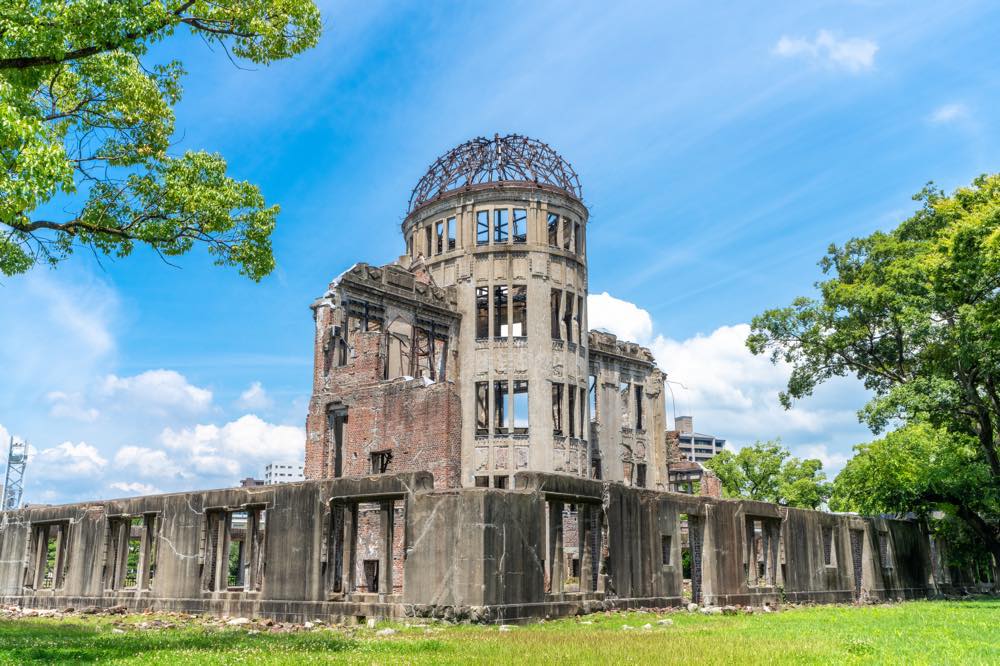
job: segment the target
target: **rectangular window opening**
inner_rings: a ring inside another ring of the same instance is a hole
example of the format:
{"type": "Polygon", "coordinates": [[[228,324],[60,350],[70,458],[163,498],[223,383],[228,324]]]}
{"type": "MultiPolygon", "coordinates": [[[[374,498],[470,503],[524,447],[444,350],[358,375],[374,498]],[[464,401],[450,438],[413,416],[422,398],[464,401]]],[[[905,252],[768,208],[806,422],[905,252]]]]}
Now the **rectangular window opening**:
{"type": "Polygon", "coordinates": [[[552,247],[558,247],[558,236],[559,218],[558,214],[549,212],[547,215],[547,226],[548,244],[552,247]]]}
{"type": "Polygon", "coordinates": [[[388,473],[387,472],[393,456],[390,450],[370,452],[370,469],[372,475],[388,473]]]}
{"type": "Polygon", "coordinates": [[[495,338],[507,338],[509,334],[509,329],[507,320],[508,314],[508,301],[509,291],[507,286],[498,285],[494,287],[494,327],[493,329],[495,338]]]}
{"type": "Polygon", "coordinates": [[[640,463],[636,465],[636,486],[642,488],[646,488],[646,475],[647,467],[645,463],[640,463]]]}
{"type": "Polygon", "coordinates": [[[445,230],[443,221],[439,221],[435,223],[435,254],[441,254],[444,250],[445,230]]]}
{"type": "Polygon", "coordinates": [[[551,328],[551,336],[553,340],[562,340],[560,320],[560,310],[562,291],[552,288],[550,302],[551,328]]]}
{"type": "Polygon", "coordinates": [[[476,218],[477,222],[476,225],[477,229],[476,233],[477,245],[485,245],[489,244],[490,234],[490,222],[489,211],[483,210],[477,212],[476,218]]]}
{"type": "Polygon", "coordinates": [[[494,243],[506,243],[508,240],[508,221],[509,213],[508,209],[494,209],[494,243]]]}
{"type": "Polygon", "coordinates": [[[376,593],[379,589],[379,569],[380,561],[377,559],[365,559],[363,562],[363,572],[366,590],[371,593],[376,593]]]}
{"type": "Polygon", "coordinates": [[[671,535],[663,534],[661,537],[661,556],[663,565],[671,565],[671,545],[672,539],[671,535]]]}
{"type": "Polygon", "coordinates": [[[552,408],[553,434],[562,436],[563,432],[562,410],[563,394],[563,385],[560,383],[552,383],[552,408]]]}
{"type": "Polygon", "coordinates": [[[489,435],[489,382],[476,382],[476,435],[489,435]]]}
{"type": "Polygon", "coordinates": [[[563,320],[565,335],[564,339],[568,342],[573,342],[574,340],[573,336],[574,306],[573,308],[574,300],[573,295],[566,291],[565,298],[565,310],[563,314],[563,320]]]}
{"type": "Polygon", "coordinates": [[[629,402],[630,392],[630,382],[624,379],[619,382],[619,389],[621,412],[621,421],[622,427],[628,428],[631,421],[630,415],[631,411],[629,402]]]}
{"type": "Polygon", "coordinates": [[[145,587],[151,588],[156,575],[158,558],[158,546],[159,536],[158,531],[160,526],[157,514],[149,514],[146,516],[147,534],[147,544],[146,551],[149,563],[147,567],[147,582],[145,587]]]}
{"type": "Polygon", "coordinates": [[[528,380],[514,380],[513,385],[513,411],[514,433],[521,435],[528,434],[529,430],[529,413],[528,380]]]}
{"type": "Polygon", "coordinates": [[[129,530],[127,537],[125,570],[123,584],[124,589],[137,589],[140,580],[141,550],[145,522],[142,517],[133,517],[127,526],[129,530]]]}
{"type": "Polygon", "coordinates": [[[494,477],[494,488],[501,489],[507,489],[508,485],[509,475],[498,475],[494,477]]]}
{"type": "Polygon", "coordinates": [[[25,581],[27,587],[37,589],[58,589],[62,587],[67,566],[66,560],[68,524],[64,523],[42,524],[34,527],[34,560],[25,581]]]}
{"type": "Polygon", "coordinates": [[[568,218],[564,217],[562,219],[562,248],[565,250],[570,250],[572,246],[572,226],[571,222],[568,218]]]}
{"type": "Polygon", "coordinates": [[[424,245],[425,251],[425,256],[430,257],[432,254],[432,230],[429,224],[425,229],[425,241],[424,245]]]}
{"type": "Polygon", "coordinates": [[[590,422],[592,423],[597,422],[598,418],[597,411],[597,401],[596,397],[597,379],[595,375],[591,374],[588,379],[588,404],[590,415],[590,422]]]}
{"type": "Polygon", "coordinates": [[[577,305],[575,317],[576,323],[576,340],[581,346],[584,342],[584,329],[583,325],[584,311],[584,301],[583,296],[577,296],[577,305]]]}
{"type": "Polygon", "coordinates": [[[487,339],[489,336],[489,287],[476,287],[475,293],[476,301],[476,335],[477,339],[487,339]]]}
{"type": "Polygon", "coordinates": [[[242,590],[245,585],[246,558],[248,551],[245,545],[248,523],[248,514],[245,510],[229,513],[227,560],[227,588],[231,590],[242,590]]]}
{"type": "Polygon", "coordinates": [[[634,387],[635,409],[635,426],[636,430],[644,430],[643,399],[643,386],[639,384],[635,384],[634,387]]]}
{"type": "Polygon", "coordinates": [[[568,391],[568,409],[567,409],[569,424],[569,437],[572,438],[576,437],[576,419],[575,417],[576,391],[574,387],[567,385],[568,391]]]}
{"type": "Polygon", "coordinates": [[[449,217],[447,220],[447,246],[448,250],[454,250],[456,247],[456,217],[449,217]]]}
{"type": "Polygon", "coordinates": [[[512,231],[514,243],[527,243],[527,210],[515,208],[513,211],[512,222],[513,226],[512,231]]]}
{"type": "Polygon", "coordinates": [[[474,480],[475,482],[475,487],[483,487],[481,488],[489,487],[489,476],[476,476],[474,480]]]}
{"type": "Polygon", "coordinates": [[[583,255],[583,248],[581,228],[581,225],[578,221],[574,226],[574,248],[576,255],[583,255]]]}
{"type": "Polygon", "coordinates": [[[586,428],[587,424],[586,411],[587,406],[586,397],[586,389],[580,387],[579,389],[578,411],[579,421],[579,431],[581,439],[587,439],[588,434],[586,428]]]}
{"type": "Polygon", "coordinates": [[[527,331],[527,289],[525,285],[514,285],[511,290],[512,327],[511,332],[514,337],[526,337],[527,331]]]}
{"type": "Polygon", "coordinates": [[[495,381],[493,386],[494,394],[494,434],[501,435],[509,434],[509,423],[507,407],[508,397],[508,385],[506,380],[501,381],[495,381]]]}

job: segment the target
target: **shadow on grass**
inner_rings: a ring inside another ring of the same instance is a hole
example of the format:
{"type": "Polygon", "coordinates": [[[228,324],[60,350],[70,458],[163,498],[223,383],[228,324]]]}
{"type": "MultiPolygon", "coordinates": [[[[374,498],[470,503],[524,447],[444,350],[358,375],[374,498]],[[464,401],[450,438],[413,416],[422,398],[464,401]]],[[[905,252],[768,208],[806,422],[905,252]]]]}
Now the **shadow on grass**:
{"type": "Polygon", "coordinates": [[[271,635],[250,635],[241,631],[216,631],[192,628],[152,631],[130,631],[121,634],[112,632],[111,627],[106,626],[100,631],[98,627],[75,623],[57,623],[20,620],[0,622],[0,661],[18,663],[90,663],[127,658],[159,651],[177,651],[222,653],[243,648],[266,649],[271,645],[303,652],[347,652],[361,648],[362,642],[333,634],[271,635]]]}

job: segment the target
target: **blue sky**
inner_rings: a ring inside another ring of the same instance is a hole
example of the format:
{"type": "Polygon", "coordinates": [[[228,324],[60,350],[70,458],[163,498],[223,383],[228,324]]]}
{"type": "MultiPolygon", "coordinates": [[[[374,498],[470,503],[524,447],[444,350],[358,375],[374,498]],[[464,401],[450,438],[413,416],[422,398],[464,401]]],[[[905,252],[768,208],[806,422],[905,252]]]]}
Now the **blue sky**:
{"type": "Polygon", "coordinates": [[[545,3],[497,3],[321,3],[326,28],[318,48],[266,69],[241,70],[197,40],[183,36],[155,48],[151,60],[180,57],[189,71],[177,113],[177,150],[204,148],[226,155],[232,175],[255,182],[282,210],[274,240],[278,269],[259,285],[212,264],[202,252],[182,257],[176,269],[141,251],[128,260],[97,260],[83,252],[54,272],[44,268],[0,283],[0,430],[28,439],[37,453],[27,476],[27,501],[56,501],[230,484],[274,459],[299,458],[311,369],[312,320],[308,305],[337,274],[356,260],[386,263],[404,251],[399,229],[412,186],[438,154],[473,136],[515,132],[545,140],[578,170],[591,216],[589,239],[591,322],[648,344],[673,380],[678,412],[693,412],[697,429],[729,438],[734,445],[780,436],[799,455],[820,455],[834,472],[866,434],[853,415],[867,398],[854,381],[837,381],[786,413],[775,402],[786,372],[746,353],[741,343],[752,315],[810,292],[827,245],[892,226],[915,209],[910,197],[930,180],[949,190],[997,167],[1000,96],[1000,7],[988,3],[840,2],[810,3],[545,3]]]}

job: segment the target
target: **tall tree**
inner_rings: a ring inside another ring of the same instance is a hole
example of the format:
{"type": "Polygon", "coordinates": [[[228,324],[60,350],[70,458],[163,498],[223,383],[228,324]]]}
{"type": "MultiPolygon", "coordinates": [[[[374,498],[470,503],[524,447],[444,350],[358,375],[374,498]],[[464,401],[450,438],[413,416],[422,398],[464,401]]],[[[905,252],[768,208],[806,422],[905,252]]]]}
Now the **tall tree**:
{"type": "MultiPolygon", "coordinates": [[[[747,345],[756,354],[769,354],[774,363],[783,361],[793,366],[787,388],[779,397],[786,407],[832,377],[855,375],[876,395],[859,413],[876,434],[893,424],[924,423],[944,433],[934,440],[955,455],[971,440],[976,443],[976,459],[988,471],[976,492],[995,499],[1000,489],[998,438],[1000,423],[1000,175],[979,176],[970,187],[960,188],[950,197],[929,185],[915,197],[923,206],[894,230],[848,241],[843,247],[832,246],[820,265],[828,278],[818,283],[819,298],[798,298],[788,307],[767,311],[754,318],[747,345]]],[[[974,506],[960,498],[932,493],[933,483],[913,484],[925,501],[948,505],[975,530],[1000,560],[1000,527],[994,501],[974,506]]],[[[893,436],[887,445],[901,447],[903,439],[893,436]]],[[[907,496],[912,509],[920,506],[912,494],[907,496]]],[[[928,473],[926,466],[912,471],[928,473]]]]}
{"type": "Polygon", "coordinates": [[[0,275],[15,275],[41,262],[54,265],[81,246],[114,256],[127,256],[139,242],[148,245],[162,256],[178,255],[203,242],[218,264],[236,266],[241,273],[258,281],[274,267],[270,238],[279,207],[266,204],[257,186],[228,177],[222,156],[195,150],[176,156],[168,153],[174,128],[173,106],[180,99],[183,69],[179,61],[147,63],[150,45],[169,39],[179,27],[187,29],[236,58],[261,65],[293,56],[317,42],[321,27],[318,8],[309,0],[4,0],[0,9],[0,275]],[[45,206],[58,196],[58,206],[45,206]]]}
{"type": "Polygon", "coordinates": [[[707,461],[704,466],[713,471],[720,479],[726,497],[772,502],[795,507],[816,509],[829,497],[830,487],[823,472],[821,461],[814,459],[801,460],[792,456],[778,441],[757,442],[735,453],[725,450],[707,461]]]}

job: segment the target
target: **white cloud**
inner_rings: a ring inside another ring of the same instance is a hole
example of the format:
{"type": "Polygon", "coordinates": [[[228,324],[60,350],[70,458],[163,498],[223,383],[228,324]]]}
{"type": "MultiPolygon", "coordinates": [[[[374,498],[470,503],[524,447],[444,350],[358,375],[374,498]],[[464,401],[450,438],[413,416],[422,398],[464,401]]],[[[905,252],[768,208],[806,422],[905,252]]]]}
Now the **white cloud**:
{"type": "Polygon", "coordinates": [[[241,394],[237,404],[240,408],[250,410],[261,410],[266,409],[272,406],[273,402],[259,381],[255,381],[244,391],[241,394]]]}
{"type": "Polygon", "coordinates": [[[114,482],[109,484],[110,489],[121,491],[129,495],[148,495],[161,493],[162,491],[152,485],[138,482],[114,482]]]}
{"type": "Polygon", "coordinates": [[[964,104],[958,103],[950,103],[941,106],[934,110],[927,119],[933,124],[950,124],[964,120],[969,117],[969,110],[964,104]]]}
{"type": "Polygon", "coordinates": [[[32,478],[44,479],[49,481],[75,479],[82,477],[93,477],[103,472],[108,462],[95,447],[83,442],[77,444],[67,441],[54,447],[41,450],[37,450],[29,446],[28,466],[26,472],[32,478]]]}
{"type": "Polygon", "coordinates": [[[69,393],[61,391],[53,391],[46,394],[46,399],[51,405],[49,412],[51,416],[58,418],[64,418],[86,422],[94,422],[100,415],[99,409],[86,406],[84,396],[78,392],[69,393]]]}
{"type": "Polygon", "coordinates": [[[803,38],[782,36],[774,47],[774,53],[783,57],[800,57],[832,67],[846,70],[855,73],[873,68],[875,56],[880,47],[872,40],[860,38],[839,38],[827,30],[820,30],[814,40],[803,38]]]}
{"type": "Polygon", "coordinates": [[[149,478],[153,477],[160,478],[173,478],[184,475],[184,470],[173,461],[165,451],[133,446],[125,446],[118,450],[114,459],[114,464],[117,470],[122,470],[126,468],[131,468],[140,476],[149,478]]]}
{"type": "Polygon", "coordinates": [[[669,424],[675,409],[678,415],[693,415],[696,430],[725,438],[734,450],[758,440],[778,438],[798,456],[820,458],[830,476],[846,462],[854,445],[871,438],[867,430],[857,422],[856,411],[868,400],[868,394],[852,379],[835,379],[820,387],[814,396],[798,402],[788,411],[779,404],[777,394],[786,387],[790,369],[786,364],[773,365],[766,356],[754,356],[744,345],[751,328],[746,323],[720,327],[709,334],[678,340],[656,333],[650,314],[633,304],[605,293],[588,299],[589,321],[598,322],[611,332],[648,346],[672,383],[665,397],[669,424]],[[677,398],[675,407],[670,394],[677,398]]]}
{"type": "MultiPolygon", "coordinates": [[[[835,452],[831,452],[825,444],[803,444],[793,448],[792,453],[801,459],[808,459],[813,458],[818,459],[822,462],[824,470],[841,469],[851,456],[847,454],[835,452]]],[[[832,475],[828,473],[828,477],[832,479],[832,475]]]]}
{"type": "Polygon", "coordinates": [[[74,392],[82,389],[115,352],[116,345],[113,332],[119,306],[117,292],[108,284],[67,266],[56,273],[43,270],[32,271],[1,286],[0,311],[0,366],[3,370],[3,380],[0,384],[0,404],[25,406],[34,401],[43,401],[46,394],[53,391],[74,392]]]}
{"type": "Polygon", "coordinates": [[[241,469],[249,473],[257,472],[257,467],[247,466],[270,460],[292,460],[304,458],[305,430],[300,427],[270,424],[252,413],[221,426],[200,424],[194,427],[179,430],[165,429],[161,435],[161,440],[168,448],[188,452],[198,473],[214,475],[234,475],[241,469]]]}
{"type": "Polygon", "coordinates": [[[140,409],[144,411],[200,413],[211,407],[213,395],[210,390],[192,385],[182,374],[172,370],[159,369],[147,371],[130,377],[119,377],[113,374],[107,375],[102,382],[98,392],[104,400],[113,401],[123,409],[131,410],[140,409]]]}
{"type": "Polygon", "coordinates": [[[651,339],[653,330],[652,318],[649,313],[630,302],[618,299],[606,292],[588,296],[587,305],[587,321],[591,329],[601,329],[614,334],[620,339],[642,343],[646,343],[651,339]]]}

